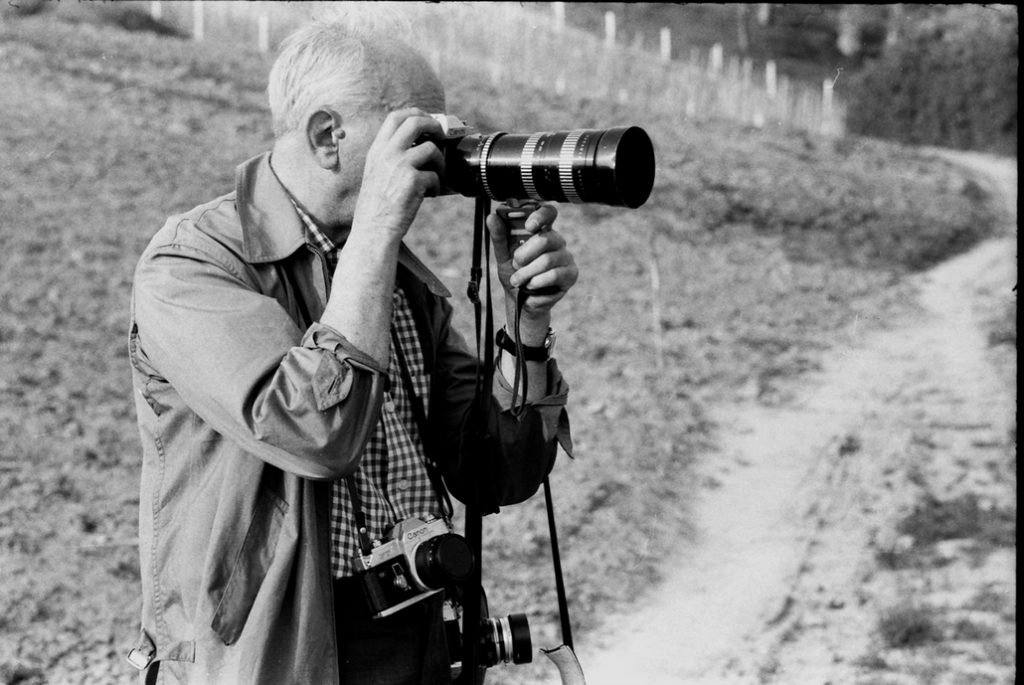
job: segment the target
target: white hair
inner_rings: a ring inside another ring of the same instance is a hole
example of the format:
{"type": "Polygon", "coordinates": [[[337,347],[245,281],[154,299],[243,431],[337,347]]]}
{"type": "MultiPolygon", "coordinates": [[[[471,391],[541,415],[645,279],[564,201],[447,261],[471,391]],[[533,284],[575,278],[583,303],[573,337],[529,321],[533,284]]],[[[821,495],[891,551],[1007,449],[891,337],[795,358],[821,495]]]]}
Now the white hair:
{"type": "Polygon", "coordinates": [[[383,3],[344,3],[344,7],[327,18],[317,20],[295,31],[284,40],[270,72],[267,91],[275,137],[279,137],[302,126],[306,117],[318,108],[328,106],[335,108],[344,116],[381,108],[387,104],[383,101],[389,56],[400,50],[414,54],[407,44],[412,32],[408,21],[401,13],[383,3]]]}

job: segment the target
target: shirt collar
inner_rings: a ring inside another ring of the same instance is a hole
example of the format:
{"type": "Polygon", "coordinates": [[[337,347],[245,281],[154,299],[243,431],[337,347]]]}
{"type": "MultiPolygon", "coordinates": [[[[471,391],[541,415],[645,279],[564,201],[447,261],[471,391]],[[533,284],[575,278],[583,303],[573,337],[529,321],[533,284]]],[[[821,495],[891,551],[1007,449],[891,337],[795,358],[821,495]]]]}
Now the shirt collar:
{"type": "MultiPolygon", "coordinates": [[[[241,164],[236,171],[236,204],[243,230],[243,257],[251,263],[266,263],[283,260],[307,243],[307,227],[297,207],[270,167],[270,153],[264,153],[241,164]]],[[[440,297],[451,297],[451,292],[412,252],[403,241],[399,253],[399,263],[425,284],[431,292],[440,297]]],[[[318,233],[329,243],[334,244],[317,228],[318,233]]]]}
{"type": "Polygon", "coordinates": [[[320,249],[323,253],[328,254],[333,253],[339,246],[327,236],[303,208],[293,199],[292,203],[295,209],[303,223],[306,230],[307,241],[320,249]]]}

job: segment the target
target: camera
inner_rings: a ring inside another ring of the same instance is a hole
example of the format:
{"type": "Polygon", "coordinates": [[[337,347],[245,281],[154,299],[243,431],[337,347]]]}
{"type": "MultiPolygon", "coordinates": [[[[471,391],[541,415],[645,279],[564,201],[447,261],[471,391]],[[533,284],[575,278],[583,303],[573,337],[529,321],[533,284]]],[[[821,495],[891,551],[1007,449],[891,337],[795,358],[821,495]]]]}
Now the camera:
{"type": "Polygon", "coordinates": [[[653,144],[645,131],[637,126],[524,134],[500,132],[488,134],[476,133],[457,117],[446,114],[431,114],[442,126],[443,134],[430,138],[442,151],[446,163],[442,183],[444,194],[459,194],[469,197],[487,196],[496,201],[505,201],[510,199],[602,204],[637,208],[646,202],[653,187],[655,168],[653,144]]]}
{"type": "MultiPolygon", "coordinates": [[[[478,651],[479,659],[478,669],[474,681],[477,685],[483,684],[486,669],[499,664],[520,664],[532,662],[532,642],[529,624],[526,614],[520,613],[510,614],[504,617],[494,618],[489,617],[486,595],[481,589],[481,617],[479,627],[478,651]]],[[[458,594],[448,594],[444,606],[444,624],[451,663],[453,680],[459,677],[462,671],[462,659],[464,648],[461,629],[461,607],[458,594]]]]}
{"type": "Polygon", "coordinates": [[[473,553],[465,539],[451,531],[447,521],[438,517],[414,518],[403,519],[393,526],[382,540],[376,541],[368,555],[357,554],[353,561],[371,614],[375,619],[389,616],[425,598],[442,591],[445,587],[468,579],[474,567],[473,553]]]}

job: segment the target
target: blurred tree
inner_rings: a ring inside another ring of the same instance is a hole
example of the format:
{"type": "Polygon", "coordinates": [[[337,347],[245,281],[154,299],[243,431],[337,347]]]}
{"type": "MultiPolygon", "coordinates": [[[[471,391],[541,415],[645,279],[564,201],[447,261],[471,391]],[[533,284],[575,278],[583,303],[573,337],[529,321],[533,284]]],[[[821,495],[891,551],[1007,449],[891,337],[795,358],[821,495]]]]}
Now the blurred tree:
{"type": "Polygon", "coordinates": [[[903,7],[903,11],[890,16],[889,34],[898,36],[846,83],[847,123],[848,131],[915,144],[930,144],[1016,154],[1017,128],[1018,17],[1016,7],[962,5],[954,6],[903,7]]]}

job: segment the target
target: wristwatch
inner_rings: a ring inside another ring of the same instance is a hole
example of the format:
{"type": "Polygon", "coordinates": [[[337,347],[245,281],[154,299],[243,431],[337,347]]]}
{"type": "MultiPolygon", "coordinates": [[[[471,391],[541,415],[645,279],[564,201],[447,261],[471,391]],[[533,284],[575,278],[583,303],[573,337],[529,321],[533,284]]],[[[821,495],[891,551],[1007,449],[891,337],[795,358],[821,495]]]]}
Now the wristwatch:
{"type": "Polygon", "coordinates": [[[514,355],[519,356],[528,361],[534,361],[543,362],[549,360],[552,355],[556,337],[552,329],[548,328],[544,341],[542,346],[528,346],[524,345],[517,349],[515,342],[506,332],[505,327],[496,332],[495,341],[499,348],[514,355]],[[519,353],[520,349],[522,352],[521,356],[519,353]]]}

